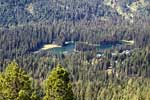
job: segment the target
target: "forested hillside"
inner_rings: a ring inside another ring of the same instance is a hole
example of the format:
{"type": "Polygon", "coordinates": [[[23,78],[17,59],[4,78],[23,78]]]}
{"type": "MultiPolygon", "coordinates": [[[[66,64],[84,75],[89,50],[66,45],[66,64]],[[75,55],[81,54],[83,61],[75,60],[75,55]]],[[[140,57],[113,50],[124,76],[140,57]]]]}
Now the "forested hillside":
{"type": "Polygon", "coordinates": [[[149,16],[150,10],[149,6],[150,8],[149,0],[100,0],[73,0],[46,0],[11,0],[7,1],[5,0],[1,0],[0,3],[0,18],[1,20],[0,25],[3,26],[12,26],[16,25],[21,26],[27,24],[31,24],[43,22],[47,22],[64,21],[70,21],[74,23],[82,20],[87,21],[96,20],[99,18],[105,20],[109,18],[116,19],[116,17],[122,17],[128,20],[134,20],[136,16],[137,17],[144,17],[149,16]]]}
{"type": "Polygon", "coordinates": [[[150,44],[150,0],[0,0],[0,76],[0,100],[68,100],[150,100],[150,44]]]}

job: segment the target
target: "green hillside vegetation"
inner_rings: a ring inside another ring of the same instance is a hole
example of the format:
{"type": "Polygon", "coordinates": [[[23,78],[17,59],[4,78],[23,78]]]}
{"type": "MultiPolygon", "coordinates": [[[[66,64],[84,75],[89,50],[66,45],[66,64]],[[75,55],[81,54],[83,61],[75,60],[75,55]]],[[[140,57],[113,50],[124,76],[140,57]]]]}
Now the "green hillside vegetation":
{"type": "Polygon", "coordinates": [[[69,77],[69,73],[63,68],[60,66],[59,66],[53,70],[44,83],[45,88],[42,94],[47,94],[43,97],[41,97],[40,93],[41,93],[36,84],[36,81],[30,77],[27,73],[25,73],[23,69],[20,68],[16,62],[13,62],[7,66],[6,70],[2,73],[0,73],[0,100],[52,100],[50,99],[59,100],[73,100],[74,98],[73,91],[72,93],[72,88],[69,77]]]}
{"type": "Polygon", "coordinates": [[[150,100],[150,44],[150,0],[0,0],[0,100],[76,100],[150,100]],[[63,52],[57,52],[59,48],[63,49],[63,52]],[[70,45],[70,40],[73,45],[70,45]]]}
{"type": "Polygon", "coordinates": [[[141,100],[149,100],[150,98],[150,91],[148,88],[150,85],[149,83],[150,81],[148,78],[143,79],[145,78],[140,77],[138,78],[134,77],[130,78],[129,77],[123,78],[112,78],[112,76],[104,76],[108,78],[106,79],[108,80],[99,78],[97,81],[79,80],[76,82],[71,82],[69,78],[69,74],[64,68],[59,65],[51,71],[47,78],[44,82],[42,86],[42,84],[37,86],[35,80],[33,79],[27,74],[14,62],[10,63],[4,72],[0,74],[1,87],[0,88],[0,100],[29,100],[43,100],[52,100],[50,99],[59,100],[77,100],[82,99],[89,100],[87,99],[102,100],[106,99],[109,100],[121,100],[119,99],[123,100],[127,99],[134,100],[140,99],[141,100]]]}

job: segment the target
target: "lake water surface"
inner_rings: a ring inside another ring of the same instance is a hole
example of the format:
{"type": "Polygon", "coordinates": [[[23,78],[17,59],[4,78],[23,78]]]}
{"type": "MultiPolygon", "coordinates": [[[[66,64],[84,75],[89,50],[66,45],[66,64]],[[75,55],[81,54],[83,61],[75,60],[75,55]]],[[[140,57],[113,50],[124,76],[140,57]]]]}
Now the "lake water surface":
{"type": "MultiPolygon", "coordinates": [[[[75,51],[75,43],[73,42],[71,42],[66,45],[62,47],[58,47],[47,50],[50,51],[54,53],[70,53],[75,51]]],[[[115,43],[117,44],[112,44],[102,45],[96,46],[97,48],[97,50],[103,50],[112,48],[114,46],[120,46],[124,44],[121,43],[115,43]]]]}
{"type": "MultiPolygon", "coordinates": [[[[39,50],[34,52],[34,53],[38,53],[42,51],[49,51],[53,53],[59,54],[63,54],[61,53],[66,54],[71,53],[75,51],[76,42],[70,41],[69,41],[65,43],[67,45],[63,46],[59,46],[59,45],[49,49],[43,50],[41,49],[43,48],[39,48],[39,50]]],[[[120,40],[122,41],[115,43],[117,44],[110,44],[112,43],[108,44],[99,45],[97,44],[89,44],[95,46],[96,46],[97,50],[102,50],[111,49],[113,47],[118,47],[124,45],[132,45],[135,43],[130,43],[130,41],[124,40],[120,40]]],[[[45,44],[43,47],[47,45],[55,45],[53,44],[45,44]]]]}

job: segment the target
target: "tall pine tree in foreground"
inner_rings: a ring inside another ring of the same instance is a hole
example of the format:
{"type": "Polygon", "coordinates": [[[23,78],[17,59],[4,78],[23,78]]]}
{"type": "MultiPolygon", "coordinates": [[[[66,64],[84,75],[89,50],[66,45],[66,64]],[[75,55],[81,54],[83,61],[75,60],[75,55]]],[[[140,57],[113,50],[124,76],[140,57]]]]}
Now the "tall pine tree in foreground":
{"type": "Polygon", "coordinates": [[[33,82],[32,78],[31,78],[20,68],[16,62],[13,62],[7,66],[6,70],[2,73],[0,73],[0,100],[38,100],[35,92],[34,91],[33,87],[32,86],[32,80],[33,82]]]}
{"type": "Polygon", "coordinates": [[[45,87],[45,93],[46,95],[44,96],[44,100],[73,100],[74,98],[72,90],[72,88],[69,77],[69,73],[63,68],[59,65],[57,67],[53,69],[48,77],[45,81],[44,83],[45,87]]]}

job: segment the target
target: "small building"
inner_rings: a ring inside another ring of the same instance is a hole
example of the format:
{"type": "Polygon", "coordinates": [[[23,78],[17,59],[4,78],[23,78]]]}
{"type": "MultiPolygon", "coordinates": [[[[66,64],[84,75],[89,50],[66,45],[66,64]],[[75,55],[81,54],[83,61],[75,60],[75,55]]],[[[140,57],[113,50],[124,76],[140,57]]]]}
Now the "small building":
{"type": "Polygon", "coordinates": [[[97,53],[96,56],[96,58],[100,58],[104,57],[104,54],[102,53],[97,53]]]}

